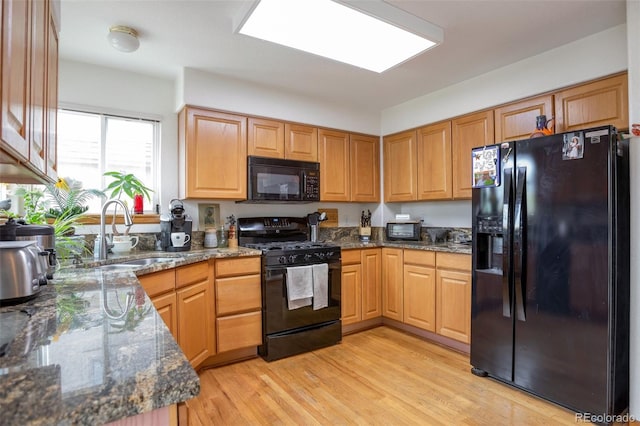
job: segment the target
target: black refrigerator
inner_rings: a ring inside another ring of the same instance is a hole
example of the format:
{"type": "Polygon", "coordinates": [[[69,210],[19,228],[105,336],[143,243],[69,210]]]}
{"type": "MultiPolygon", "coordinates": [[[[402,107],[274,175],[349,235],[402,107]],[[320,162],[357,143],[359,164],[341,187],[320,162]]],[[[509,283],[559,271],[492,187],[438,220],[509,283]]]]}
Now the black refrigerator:
{"type": "Polygon", "coordinates": [[[487,375],[580,413],[599,415],[602,419],[622,413],[629,405],[629,174],[628,141],[619,141],[615,127],[606,126],[591,129],[476,148],[472,151],[473,175],[472,203],[473,231],[472,313],[470,359],[473,373],[482,376],[487,375]]]}

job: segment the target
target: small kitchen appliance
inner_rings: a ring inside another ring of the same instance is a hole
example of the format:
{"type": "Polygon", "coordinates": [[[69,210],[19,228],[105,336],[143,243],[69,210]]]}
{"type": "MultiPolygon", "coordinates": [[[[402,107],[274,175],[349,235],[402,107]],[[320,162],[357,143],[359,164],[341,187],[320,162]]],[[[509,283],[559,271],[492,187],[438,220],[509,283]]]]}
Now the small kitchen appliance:
{"type": "Polygon", "coordinates": [[[22,302],[36,296],[41,286],[47,284],[48,253],[37,246],[35,241],[0,241],[0,304],[13,304],[22,302]]]}
{"type": "Polygon", "coordinates": [[[422,221],[395,221],[386,223],[386,239],[390,241],[420,241],[421,229],[422,221]]]}
{"type": "Polygon", "coordinates": [[[257,218],[238,218],[239,245],[262,251],[262,277],[261,281],[262,297],[262,323],[263,331],[262,344],[257,350],[265,360],[270,361],[336,344],[341,341],[342,334],[341,319],[341,248],[331,243],[312,242],[308,240],[307,217],[255,217],[257,218]],[[313,296],[309,302],[293,309],[289,301],[291,288],[302,284],[303,277],[299,280],[293,279],[303,268],[311,268],[313,272],[313,296]],[[322,276],[322,283],[316,280],[317,276],[322,276]],[[324,299],[322,304],[317,303],[320,299],[324,299]],[[316,269],[320,272],[316,276],[316,269]]]}
{"type": "Polygon", "coordinates": [[[15,221],[12,217],[4,225],[0,226],[0,241],[35,241],[39,248],[48,253],[47,258],[47,278],[52,279],[57,263],[55,245],[55,238],[54,227],[49,225],[36,225],[26,224],[22,221],[15,221]]]}
{"type": "Polygon", "coordinates": [[[248,156],[248,190],[246,202],[257,203],[307,203],[320,201],[320,178],[319,163],[302,161],[281,159],[252,156],[248,156]]]}
{"type": "Polygon", "coordinates": [[[307,215],[308,224],[310,229],[310,242],[318,242],[318,235],[319,231],[318,229],[320,222],[326,220],[326,212],[318,213],[320,212],[315,212],[307,215]]]}
{"type": "Polygon", "coordinates": [[[161,240],[162,250],[170,252],[176,252],[189,251],[191,247],[192,219],[185,211],[182,201],[177,199],[172,199],[169,206],[170,214],[163,214],[160,219],[161,229],[161,240]]]}

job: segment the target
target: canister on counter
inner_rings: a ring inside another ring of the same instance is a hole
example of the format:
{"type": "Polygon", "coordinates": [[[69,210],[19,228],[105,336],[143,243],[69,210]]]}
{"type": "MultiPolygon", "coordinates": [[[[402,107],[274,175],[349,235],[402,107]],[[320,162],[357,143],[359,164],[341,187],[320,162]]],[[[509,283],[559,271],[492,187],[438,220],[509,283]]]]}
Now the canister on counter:
{"type": "Polygon", "coordinates": [[[213,248],[218,247],[218,244],[217,231],[215,227],[205,228],[204,244],[204,248],[213,248]]]}

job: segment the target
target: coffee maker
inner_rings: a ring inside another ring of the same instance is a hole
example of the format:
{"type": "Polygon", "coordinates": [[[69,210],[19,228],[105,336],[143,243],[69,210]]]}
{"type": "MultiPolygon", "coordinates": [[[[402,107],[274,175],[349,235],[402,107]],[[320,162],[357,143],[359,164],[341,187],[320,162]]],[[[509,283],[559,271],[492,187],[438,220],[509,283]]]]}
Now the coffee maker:
{"type": "Polygon", "coordinates": [[[176,252],[189,251],[191,247],[192,221],[191,217],[185,213],[184,207],[182,201],[177,199],[172,199],[169,206],[170,215],[164,214],[160,216],[161,234],[161,238],[162,250],[170,252],[176,252]]]}

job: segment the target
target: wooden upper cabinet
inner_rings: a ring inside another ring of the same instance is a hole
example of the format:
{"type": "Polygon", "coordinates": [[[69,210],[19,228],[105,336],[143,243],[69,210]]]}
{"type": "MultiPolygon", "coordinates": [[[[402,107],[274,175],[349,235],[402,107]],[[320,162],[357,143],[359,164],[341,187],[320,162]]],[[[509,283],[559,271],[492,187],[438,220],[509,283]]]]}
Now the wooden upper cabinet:
{"type": "Polygon", "coordinates": [[[47,14],[47,4],[43,1],[33,1],[31,5],[31,38],[30,65],[31,69],[30,76],[30,104],[29,131],[30,148],[29,161],[37,170],[46,173],[45,163],[46,157],[46,128],[45,124],[46,118],[46,100],[47,96],[46,83],[46,71],[48,59],[47,54],[48,21],[47,14]]]}
{"type": "Polygon", "coordinates": [[[472,181],[471,166],[471,148],[494,144],[494,125],[493,110],[489,110],[460,117],[452,121],[452,154],[453,176],[453,197],[456,199],[467,199],[471,198],[471,185],[472,181]]]}
{"type": "Polygon", "coordinates": [[[30,14],[31,1],[2,1],[1,47],[2,57],[2,82],[0,90],[1,98],[1,111],[0,120],[2,145],[9,148],[11,152],[18,155],[24,159],[28,159],[30,152],[28,128],[29,110],[29,90],[30,85],[29,72],[30,14]]]}
{"type": "Polygon", "coordinates": [[[294,160],[318,162],[318,132],[316,128],[308,126],[288,123],[285,123],[285,158],[294,160]]]}
{"type": "Polygon", "coordinates": [[[380,202],[380,148],[379,137],[352,134],[350,137],[350,161],[351,201],[360,202],[380,202]]]}
{"type": "Polygon", "coordinates": [[[417,199],[417,187],[416,183],[417,173],[417,149],[416,142],[417,136],[416,131],[408,131],[384,137],[383,141],[384,157],[384,202],[413,201],[417,199]]]}
{"type": "Polygon", "coordinates": [[[179,140],[181,163],[181,175],[185,176],[185,181],[181,188],[180,198],[202,198],[240,200],[246,199],[247,185],[247,153],[246,132],[247,122],[246,117],[198,108],[186,107],[180,112],[179,123],[179,140]]]}
{"type": "Polygon", "coordinates": [[[451,199],[452,195],[451,128],[451,121],[435,124],[424,127],[417,130],[417,200],[434,200],[451,199]]]}
{"type": "Polygon", "coordinates": [[[53,180],[57,179],[58,166],[57,162],[58,158],[57,153],[57,128],[58,94],[59,44],[59,37],[58,39],[60,16],[59,3],[51,0],[49,3],[50,8],[47,18],[49,21],[47,43],[47,55],[46,100],[45,106],[46,120],[45,128],[46,146],[46,174],[53,180]]]}
{"type": "Polygon", "coordinates": [[[284,139],[285,126],[283,122],[265,119],[248,117],[248,139],[247,141],[248,155],[278,158],[285,158],[285,144],[284,139]]]}
{"type": "Polygon", "coordinates": [[[529,138],[536,128],[536,116],[545,115],[549,121],[554,115],[553,102],[553,96],[549,94],[512,103],[499,107],[494,110],[495,129],[495,142],[520,140],[529,138]]]}
{"type": "Polygon", "coordinates": [[[555,93],[555,110],[556,132],[564,132],[577,130],[604,125],[612,125],[621,130],[629,129],[628,90],[628,79],[626,73],[570,88],[555,93]]]}
{"type": "Polygon", "coordinates": [[[348,133],[331,130],[318,129],[318,160],[320,164],[320,199],[323,201],[350,201],[350,162],[349,135],[348,133]]]}

